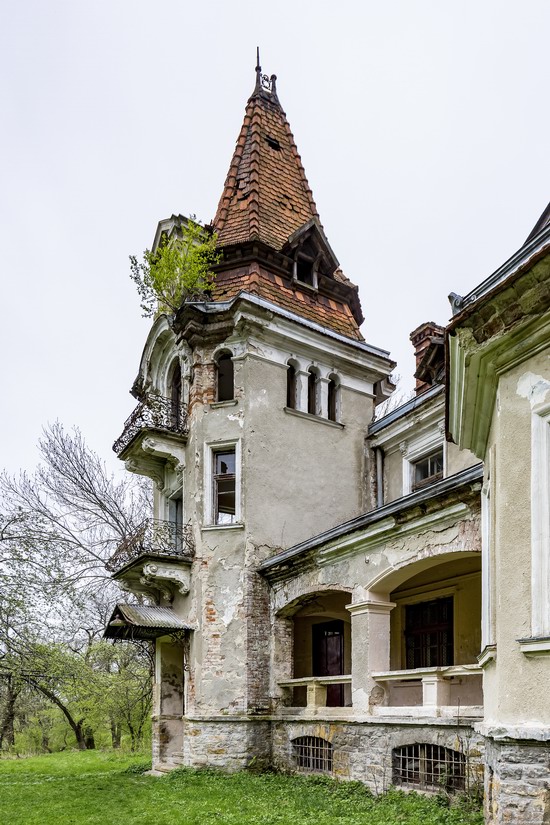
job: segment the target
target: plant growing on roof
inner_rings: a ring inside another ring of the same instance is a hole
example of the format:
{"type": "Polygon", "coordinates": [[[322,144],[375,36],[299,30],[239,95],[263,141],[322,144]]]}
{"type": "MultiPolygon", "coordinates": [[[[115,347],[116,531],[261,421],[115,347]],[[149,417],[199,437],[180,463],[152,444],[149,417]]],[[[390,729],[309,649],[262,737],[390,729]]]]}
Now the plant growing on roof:
{"type": "Polygon", "coordinates": [[[174,314],[185,300],[204,299],[212,287],[215,276],[211,268],[219,261],[220,255],[217,251],[217,235],[206,230],[192,215],[181,227],[181,234],[174,232],[170,237],[163,235],[157,249],[153,251],[146,249],[143,255],[143,261],[139,262],[136,256],[130,256],[131,278],[136,285],[140,298],[143,317],[152,317],[159,312],[167,311],[174,314]]]}

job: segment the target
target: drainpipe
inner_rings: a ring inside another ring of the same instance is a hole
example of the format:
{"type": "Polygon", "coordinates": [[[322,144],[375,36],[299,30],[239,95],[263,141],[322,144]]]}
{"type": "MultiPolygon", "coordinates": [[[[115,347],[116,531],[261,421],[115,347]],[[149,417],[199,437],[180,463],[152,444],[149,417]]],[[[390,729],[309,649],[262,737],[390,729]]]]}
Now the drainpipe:
{"type": "Polygon", "coordinates": [[[383,475],[384,463],[384,451],[379,447],[375,447],[376,467],[376,489],[377,507],[382,507],[384,503],[384,489],[383,485],[384,481],[383,475]]]}

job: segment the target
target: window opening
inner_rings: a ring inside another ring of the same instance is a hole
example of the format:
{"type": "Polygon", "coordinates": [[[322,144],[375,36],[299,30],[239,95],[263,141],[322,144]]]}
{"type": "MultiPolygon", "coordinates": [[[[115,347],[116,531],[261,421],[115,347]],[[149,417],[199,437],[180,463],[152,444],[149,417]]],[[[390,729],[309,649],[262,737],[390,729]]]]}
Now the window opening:
{"type": "Polygon", "coordinates": [[[308,413],[315,415],[317,412],[317,396],[318,376],[314,369],[310,369],[308,375],[308,413]]]}
{"type": "Polygon", "coordinates": [[[171,382],[171,393],[170,397],[171,405],[171,424],[173,428],[178,429],[182,423],[182,382],[181,367],[178,361],[174,369],[171,382]]]}
{"type": "Polygon", "coordinates": [[[271,148],[277,151],[281,151],[281,147],[280,144],[278,140],[270,136],[266,136],[265,138],[266,142],[270,147],[271,148]]]}
{"type": "MultiPolygon", "coordinates": [[[[340,619],[312,625],[313,676],[335,676],[343,674],[344,656],[344,622],[340,619]]],[[[344,685],[327,685],[327,698],[326,703],[327,707],[342,707],[344,703],[344,685]]]]}
{"type": "Polygon", "coordinates": [[[328,773],[332,772],[333,758],[333,747],[331,743],[326,740],[319,737],[309,736],[295,738],[292,742],[296,764],[299,771],[309,772],[328,773]]]}
{"type": "Polygon", "coordinates": [[[393,750],[392,758],[393,768],[393,784],[398,785],[404,785],[424,790],[438,790],[456,791],[465,789],[466,767],[465,755],[452,749],[430,744],[416,743],[416,744],[400,747],[393,750]]]}
{"type": "Polygon", "coordinates": [[[222,353],[217,360],[217,401],[224,401],[233,400],[234,396],[234,367],[231,354],[227,353],[222,353]]]}
{"type": "Polygon", "coordinates": [[[180,490],[169,499],[168,506],[168,516],[173,539],[173,543],[176,550],[181,550],[183,545],[183,502],[182,491],[180,490]]]}
{"type": "Polygon", "coordinates": [[[235,450],[225,450],[214,453],[213,493],[214,503],[214,516],[215,524],[232,524],[236,522],[236,499],[235,450]]]}
{"type": "Polygon", "coordinates": [[[291,364],[287,364],[287,395],[286,406],[292,409],[296,409],[297,405],[296,401],[297,399],[297,381],[296,368],[291,364]]]}
{"type": "Polygon", "coordinates": [[[299,257],[296,261],[296,280],[310,286],[315,286],[314,281],[313,262],[299,257]]]}
{"type": "Polygon", "coordinates": [[[413,491],[423,487],[442,478],[443,474],[443,450],[441,449],[415,462],[413,465],[413,491]]]}
{"type": "Polygon", "coordinates": [[[331,377],[328,384],[328,419],[335,422],[337,421],[337,405],[338,385],[335,379],[331,377]]]}
{"type": "Polygon", "coordinates": [[[405,631],[406,669],[412,669],[452,665],[454,660],[453,641],[453,596],[416,604],[406,605],[405,610],[405,631]]]}

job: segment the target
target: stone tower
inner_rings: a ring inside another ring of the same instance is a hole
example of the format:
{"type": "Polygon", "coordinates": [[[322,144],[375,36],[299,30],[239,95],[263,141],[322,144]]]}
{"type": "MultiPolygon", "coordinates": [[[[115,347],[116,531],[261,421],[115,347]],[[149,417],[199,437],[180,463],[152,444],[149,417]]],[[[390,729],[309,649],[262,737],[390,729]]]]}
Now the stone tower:
{"type": "MultiPolygon", "coordinates": [[[[150,607],[118,604],[105,635],[115,638],[137,637],[155,639],[154,762],[158,768],[175,764],[243,767],[254,757],[259,762],[270,760],[270,716],[281,700],[270,680],[271,664],[285,644],[271,635],[268,585],[257,569],[265,559],[358,515],[372,505],[365,437],[375,398],[385,394],[392,365],[387,353],[366,344],[358,328],[363,319],[357,288],[345,277],[324,232],[296,145],[276,90],[276,78],[263,75],[259,66],[212,229],[216,233],[221,256],[209,301],[186,301],[173,316],[159,315],[149,333],[133,392],[139,402],[114,448],[129,469],[154,480],[154,519],[121,546],[110,563],[114,576],[125,589],[148,598],[150,607]]],[[[175,216],[160,223],[154,242],[179,231],[186,218],[175,216]]]]}

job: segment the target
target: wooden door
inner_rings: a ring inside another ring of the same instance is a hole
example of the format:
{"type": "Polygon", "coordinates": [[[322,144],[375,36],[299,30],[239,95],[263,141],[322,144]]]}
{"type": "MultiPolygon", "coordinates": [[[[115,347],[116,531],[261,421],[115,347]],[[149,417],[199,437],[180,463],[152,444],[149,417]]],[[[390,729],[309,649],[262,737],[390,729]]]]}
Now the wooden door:
{"type": "MultiPolygon", "coordinates": [[[[313,655],[313,676],[334,676],[343,674],[344,656],[344,622],[340,619],[313,625],[312,649],[313,655]]],[[[339,707],[344,705],[343,685],[327,685],[327,707],[339,707]]]]}

